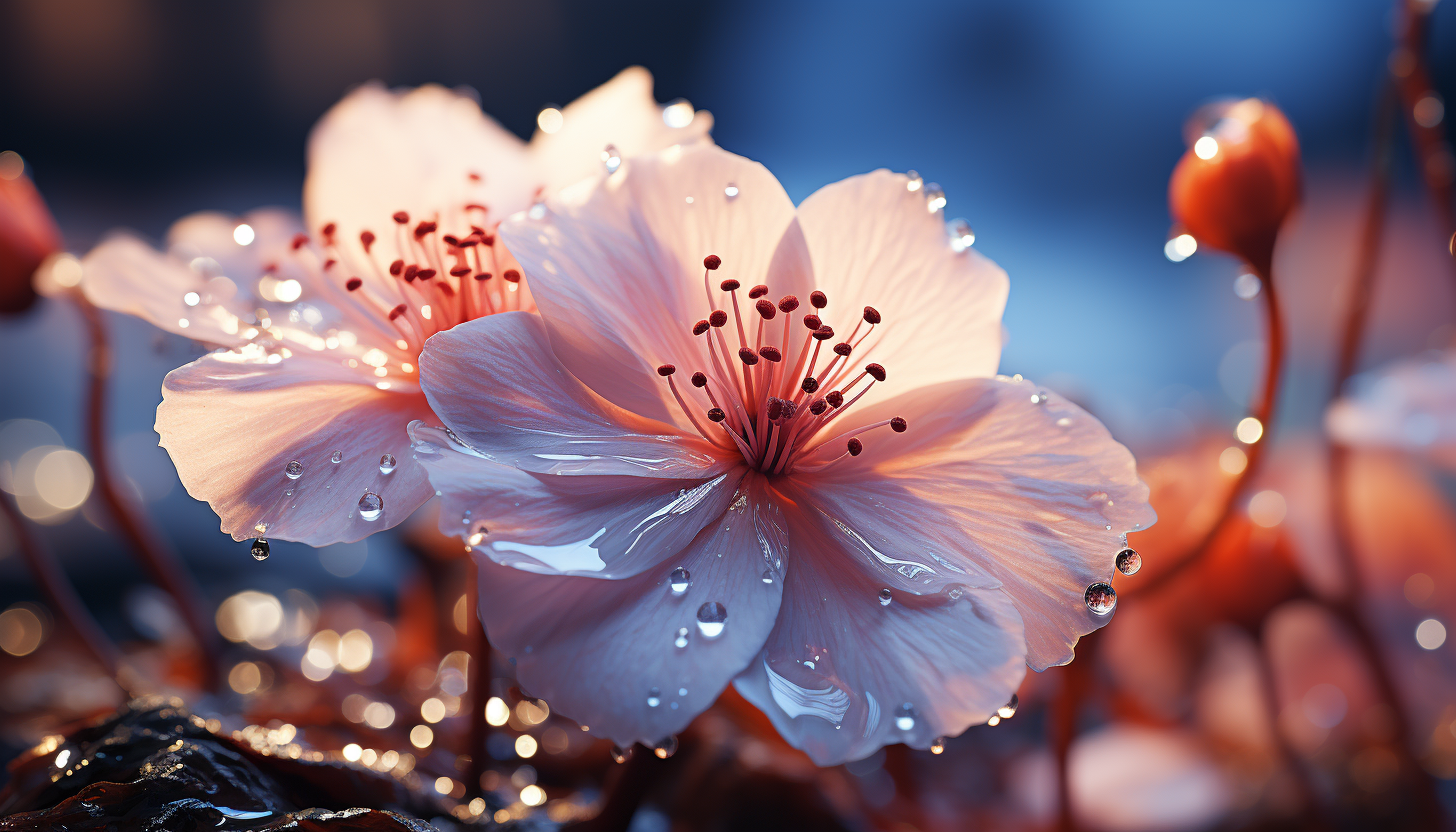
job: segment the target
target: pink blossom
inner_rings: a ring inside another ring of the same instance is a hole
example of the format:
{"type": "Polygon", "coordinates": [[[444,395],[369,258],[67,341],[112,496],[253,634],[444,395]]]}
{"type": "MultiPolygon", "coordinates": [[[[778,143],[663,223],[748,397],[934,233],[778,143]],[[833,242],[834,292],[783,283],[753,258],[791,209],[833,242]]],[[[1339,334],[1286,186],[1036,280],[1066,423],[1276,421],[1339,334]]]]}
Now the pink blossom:
{"type": "Polygon", "coordinates": [[[1109,580],[1123,533],[1154,521],[1132,458],[1095,419],[1059,396],[1020,379],[996,376],[1008,279],[980,253],[952,246],[938,209],[908,177],[880,170],[826,187],[796,208],[763,166],[701,144],[634,159],[616,173],[568,189],[536,218],[513,218],[500,231],[529,276],[540,315],[504,314],[464,324],[431,339],[421,357],[421,384],[444,428],[411,425],[417,453],[443,497],[441,524],[482,553],[481,611],[494,644],[513,660],[522,687],[618,743],[658,741],[682,729],[731,682],[793,743],[822,765],[862,757],[891,742],[921,747],[986,719],[1009,700],[1026,671],[1070,661],[1075,640],[1106,622],[1083,602],[1088,585],[1109,580]]]}
{"type": "Polygon", "coordinates": [[[600,169],[609,143],[621,156],[705,140],[712,116],[698,112],[686,126],[670,126],[652,96],[652,78],[634,67],[562,110],[559,130],[522,142],[483,114],[470,96],[435,86],[393,92],[373,83],[351,93],[325,115],[312,133],[303,202],[306,225],[284,211],[264,210],[236,218],[210,212],[184,218],[171,229],[165,254],[125,234],[104,242],[85,259],[84,291],[96,305],[144,317],[159,327],[216,347],[218,351],[168,374],[155,425],[190,495],[208,501],[235,540],[264,535],[318,545],[358,539],[404,520],[433,493],[422,469],[410,456],[406,425],[433,416],[418,383],[418,355],[426,339],[461,322],[503,311],[535,309],[517,264],[495,233],[501,219],[600,169]]]}
{"type": "Polygon", "coordinates": [[[1357,379],[1351,394],[1335,402],[1326,414],[1326,428],[1335,439],[1350,445],[1401,449],[1431,456],[1447,466],[1456,465],[1456,350],[1398,360],[1357,379]]]}

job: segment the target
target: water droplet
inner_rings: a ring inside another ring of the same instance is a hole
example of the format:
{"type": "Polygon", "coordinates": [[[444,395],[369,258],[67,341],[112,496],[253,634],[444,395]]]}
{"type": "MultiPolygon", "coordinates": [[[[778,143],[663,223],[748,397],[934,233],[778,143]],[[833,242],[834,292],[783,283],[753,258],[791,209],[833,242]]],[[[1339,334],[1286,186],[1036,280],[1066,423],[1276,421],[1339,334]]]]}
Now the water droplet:
{"type": "Polygon", "coordinates": [[[661,702],[660,693],[660,689],[657,687],[652,687],[649,691],[646,702],[649,708],[655,708],[659,706],[661,702]]]}
{"type": "Polygon", "coordinates": [[[392,454],[386,453],[381,456],[379,463],[379,469],[382,474],[390,474],[396,467],[397,463],[395,458],[392,454]]]}
{"type": "Polygon", "coordinates": [[[254,559],[258,561],[266,560],[269,557],[271,549],[269,542],[263,538],[258,538],[253,541],[251,548],[251,554],[254,559]]]}
{"type": "Polygon", "coordinates": [[[688,645],[690,632],[687,627],[679,627],[676,633],[674,644],[677,648],[682,649],[688,645]]]}
{"type": "Polygon", "coordinates": [[[907,172],[908,179],[906,183],[907,191],[914,193],[920,190],[923,186],[923,179],[915,170],[911,170],[907,172]]]}
{"type": "Polygon", "coordinates": [[[1088,586],[1085,592],[1084,597],[1087,608],[1095,614],[1102,616],[1109,615],[1115,608],[1117,601],[1116,592],[1110,584],[1102,582],[1097,582],[1088,586]]]}
{"type": "Polygon", "coordinates": [[[338,464],[342,461],[343,457],[342,451],[336,449],[332,454],[330,458],[332,463],[338,464]]]}
{"type": "Polygon", "coordinates": [[[1129,548],[1125,548],[1116,555],[1116,567],[1120,573],[1130,576],[1136,574],[1141,568],[1141,555],[1133,549],[1129,548]]]}
{"type": "Polygon", "coordinates": [[[689,588],[691,581],[691,577],[689,571],[682,567],[677,567],[670,573],[669,584],[671,590],[674,595],[681,595],[689,588]]]}
{"type": "Polygon", "coordinates": [[[937,737],[932,742],[929,749],[932,754],[938,755],[943,753],[945,749],[945,737],[937,737]]]}
{"type": "Polygon", "coordinates": [[[735,199],[740,193],[738,186],[733,183],[728,183],[724,190],[725,197],[730,200],[735,199]]]}
{"type": "Polygon", "coordinates": [[[705,603],[699,607],[696,615],[698,631],[706,638],[711,639],[720,636],[725,627],[727,612],[725,607],[717,601],[705,603]]]}
{"type": "Polygon", "coordinates": [[[537,220],[541,219],[545,216],[547,209],[544,202],[535,202],[528,210],[527,214],[530,219],[537,220]]]}
{"type": "Polygon", "coordinates": [[[1037,391],[1031,395],[1030,399],[1032,404],[1037,405],[1045,404],[1049,399],[1049,394],[1045,391],[1037,391]]]}
{"type": "Polygon", "coordinates": [[[622,160],[621,155],[616,146],[612,144],[607,144],[601,153],[601,158],[608,174],[614,173],[619,169],[622,160]]]}
{"type": "Polygon", "coordinates": [[[776,579],[774,573],[770,570],[765,570],[762,574],[761,579],[764,584],[773,584],[776,579]]]}
{"type": "Polygon", "coordinates": [[[304,468],[303,464],[297,460],[292,460],[285,466],[285,475],[292,480],[297,480],[302,476],[304,468]]]}
{"type": "Polygon", "coordinates": [[[201,299],[199,293],[195,292],[188,292],[184,294],[184,304],[189,307],[194,307],[198,305],[201,299]]]}
{"type": "Polygon", "coordinates": [[[916,724],[916,719],[917,713],[915,709],[911,704],[907,702],[899,706],[896,710],[894,716],[895,725],[898,730],[907,732],[913,730],[916,724]]]}
{"type": "Polygon", "coordinates": [[[633,752],[632,747],[623,748],[614,744],[611,749],[611,755],[614,762],[621,764],[626,762],[631,759],[633,752]]]}
{"type": "Polygon", "coordinates": [[[878,601],[881,606],[888,606],[892,600],[892,591],[888,588],[883,588],[878,594],[878,601]]]}
{"type": "Polygon", "coordinates": [[[672,735],[659,741],[653,745],[653,752],[659,759],[666,759],[672,756],[676,751],[678,747],[678,739],[672,735]]]}
{"type": "Polygon", "coordinates": [[[1013,693],[1007,703],[998,709],[997,714],[1001,719],[1008,719],[1015,715],[1019,706],[1019,698],[1017,694],[1013,693]]]}
{"type": "Polygon", "coordinates": [[[960,217],[947,223],[947,232],[952,250],[957,253],[962,253],[971,247],[975,241],[975,234],[968,221],[960,217]]]}
{"type": "Polygon", "coordinates": [[[361,497],[358,503],[360,517],[367,521],[374,521],[381,515],[384,505],[382,498],[374,492],[366,491],[361,497]]]}
{"type": "Polygon", "coordinates": [[[946,196],[943,190],[938,184],[932,183],[926,183],[924,189],[927,210],[932,214],[936,214],[943,210],[946,204],[946,196]]]}
{"type": "Polygon", "coordinates": [[[1252,300],[1258,296],[1262,288],[1262,282],[1258,276],[1250,273],[1242,273],[1235,278],[1233,285],[1233,290],[1237,297],[1244,300],[1252,300]]]}
{"type": "Polygon", "coordinates": [[[678,697],[686,697],[688,690],[684,687],[680,687],[677,692],[678,697]]]}
{"type": "Polygon", "coordinates": [[[948,597],[953,601],[958,600],[964,595],[964,588],[959,586],[952,586],[947,592],[948,597]]]}

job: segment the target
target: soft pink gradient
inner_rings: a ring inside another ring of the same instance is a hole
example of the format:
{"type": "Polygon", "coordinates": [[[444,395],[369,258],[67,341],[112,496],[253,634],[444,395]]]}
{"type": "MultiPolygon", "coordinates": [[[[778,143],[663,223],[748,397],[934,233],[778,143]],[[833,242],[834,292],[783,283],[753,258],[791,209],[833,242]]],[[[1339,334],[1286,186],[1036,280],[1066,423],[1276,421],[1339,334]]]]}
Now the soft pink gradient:
{"type": "Polygon", "coordinates": [[[653,743],[681,729],[730,682],[768,715],[784,736],[822,765],[858,758],[896,741],[920,747],[984,721],[1015,692],[1026,670],[1070,661],[1076,639],[1106,623],[1082,602],[1087,584],[1109,579],[1124,533],[1154,521],[1131,456],[1091,415],[1019,378],[995,377],[1007,276],[977,252],[952,250],[942,218],[902,176],[881,170],[826,187],[796,210],[775,179],[757,164],[704,144],[635,158],[616,173],[568,188],[536,218],[512,219],[499,230],[530,279],[540,315],[508,314],[472,321],[430,339],[421,357],[421,386],[444,427],[412,424],[416,453],[442,497],[441,526],[476,548],[483,565],[481,612],[495,646],[512,658],[522,687],[618,743],[653,743]],[[722,634],[714,640],[696,626],[698,610],[715,602],[727,610],[722,634]],[[810,312],[837,331],[818,341],[803,322],[810,312]],[[683,594],[673,592],[669,576],[680,566],[693,578],[683,594]],[[715,309],[727,314],[722,327],[694,325],[715,309]],[[804,391],[805,366],[813,366],[820,387],[804,391]],[[721,269],[703,269],[709,254],[721,257],[721,269]],[[810,301],[816,289],[828,295],[821,310],[810,301]],[[830,347],[853,342],[845,358],[830,347]]]}
{"type": "Polygon", "coordinates": [[[1456,351],[1449,350],[1396,361],[1357,377],[1352,393],[1334,402],[1326,414],[1326,427],[1332,437],[1344,444],[1377,448],[1400,449],[1429,456],[1447,466],[1456,466],[1456,351]]]}
{"type": "Polygon", "coordinates": [[[483,114],[472,97],[436,86],[394,92],[372,83],[352,92],[323,117],[310,137],[303,221],[284,211],[262,210],[237,218],[215,213],[193,214],[174,225],[163,253],[128,235],[113,236],[85,258],[83,288],[94,304],[147,319],[165,330],[204,342],[218,351],[168,374],[155,426],[189,493],[211,504],[234,539],[265,536],[319,545],[356,540],[401,522],[433,494],[422,468],[411,457],[406,425],[434,418],[418,383],[418,356],[427,338],[462,322],[499,312],[535,309],[517,263],[495,232],[503,218],[601,169],[603,147],[612,143],[622,156],[707,141],[712,116],[699,112],[687,127],[666,126],[647,71],[633,67],[565,109],[562,130],[524,143],[483,114]],[[367,490],[383,498],[383,513],[371,522],[360,516],[358,502],[367,490]],[[240,222],[252,227],[254,240],[242,245],[233,235],[240,222]],[[296,459],[304,474],[294,481],[284,471],[296,459]],[[397,461],[388,474],[379,465],[386,453],[397,461]],[[280,296],[270,281],[291,281],[280,296]]]}

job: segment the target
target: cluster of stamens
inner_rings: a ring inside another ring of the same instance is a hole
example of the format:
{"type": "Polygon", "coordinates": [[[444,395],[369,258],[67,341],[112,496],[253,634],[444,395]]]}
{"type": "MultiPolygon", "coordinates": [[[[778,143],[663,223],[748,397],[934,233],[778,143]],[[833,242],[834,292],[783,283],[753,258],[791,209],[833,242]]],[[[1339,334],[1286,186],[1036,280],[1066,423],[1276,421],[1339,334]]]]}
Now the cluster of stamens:
{"type": "Polygon", "coordinates": [[[658,368],[686,416],[706,440],[727,451],[736,447],[751,467],[768,474],[820,470],[864,450],[860,435],[882,427],[904,433],[908,423],[898,416],[829,438],[829,426],[887,375],[881,365],[869,362],[857,371],[852,357],[881,321],[880,312],[867,306],[849,336],[824,351],[823,346],[837,335],[821,316],[829,301],[821,290],[809,294],[811,311],[799,317],[805,332],[792,368],[787,363],[799,298],[787,294],[776,303],[768,298],[769,287],[761,284],[748,289],[748,299],[753,301],[753,312],[745,317],[740,308],[738,279],[720,280],[718,294],[713,291],[711,274],[722,266],[721,258],[711,254],[705,258],[704,286],[711,314],[692,326],[693,335],[706,339],[711,365],[692,374],[691,382],[712,404],[704,413],[708,425],[699,419],[701,404],[693,406],[674,382],[677,367],[665,364],[658,368]],[[738,349],[730,351],[730,341],[736,333],[738,349]],[[723,335],[731,317],[735,328],[723,335]],[[782,313],[782,327],[772,322],[782,313]]]}

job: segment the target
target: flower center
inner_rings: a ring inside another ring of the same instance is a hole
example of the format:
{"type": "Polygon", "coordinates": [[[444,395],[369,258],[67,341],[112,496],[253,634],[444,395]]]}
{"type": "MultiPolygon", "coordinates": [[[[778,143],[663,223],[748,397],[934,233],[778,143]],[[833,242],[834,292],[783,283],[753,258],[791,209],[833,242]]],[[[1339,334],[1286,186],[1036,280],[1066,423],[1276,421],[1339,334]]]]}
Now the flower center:
{"type": "Polygon", "coordinates": [[[750,466],[766,474],[821,470],[864,450],[860,435],[888,425],[894,432],[905,432],[907,421],[897,417],[835,435],[830,426],[876,383],[886,380],[885,368],[871,362],[856,373],[851,356],[882,320],[878,310],[866,306],[850,335],[824,351],[824,345],[835,338],[835,331],[820,316],[829,300],[823,291],[813,291],[808,298],[813,309],[799,318],[806,331],[793,367],[784,362],[793,336],[794,313],[801,306],[797,297],[787,294],[776,303],[769,299],[767,285],[756,285],[747,292],[753,311],[745,317],[739,305],[740,282],[732,278],[721,280],[715,293],[710,274],[722,267],[721,257],[706,256],[704,282],[710,314],[691,328],[694,336],[706,338],[711,365],[691,374],[691,384],[702,391],[713,405],[704,412],[706,426],[675,383],[676,366],[658,367],[683,411],[704,439],[725,450],[736,448],[750,466]],[[734,326],[725,337],[730,307],[734,326]],[[782,326],[771,323],[782,313],[782,326]],[[736,334],[736,350],[729,349],[736,334]]]}

